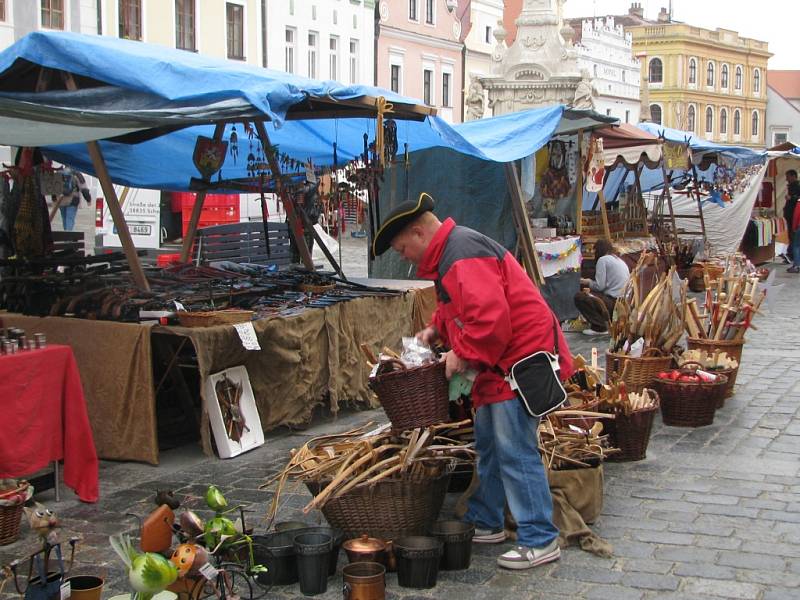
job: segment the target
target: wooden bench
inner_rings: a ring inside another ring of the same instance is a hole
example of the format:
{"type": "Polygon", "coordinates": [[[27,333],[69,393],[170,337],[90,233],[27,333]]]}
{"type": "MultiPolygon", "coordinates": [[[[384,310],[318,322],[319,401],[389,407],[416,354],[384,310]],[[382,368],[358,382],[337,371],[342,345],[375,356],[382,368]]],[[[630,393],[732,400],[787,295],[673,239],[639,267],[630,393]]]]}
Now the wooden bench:
{"type": "Polygon", "coordinates": [[[212,226],[198,229],[195,245],[195,254],[198,264],[212,264],[226,261],[264,265],[274,264],[281,267],[292,263],[289,228],[286,223],[268,223],[270,253],[267,252],[263,222],[252,221],[212,226]]]}
{"type": "Polygon", "coordinates": [[[85,256],[84,232],[80,231],[52,231],[53,247],[53,254],[58,253],[62,255],[70,255],[85,256]]]}

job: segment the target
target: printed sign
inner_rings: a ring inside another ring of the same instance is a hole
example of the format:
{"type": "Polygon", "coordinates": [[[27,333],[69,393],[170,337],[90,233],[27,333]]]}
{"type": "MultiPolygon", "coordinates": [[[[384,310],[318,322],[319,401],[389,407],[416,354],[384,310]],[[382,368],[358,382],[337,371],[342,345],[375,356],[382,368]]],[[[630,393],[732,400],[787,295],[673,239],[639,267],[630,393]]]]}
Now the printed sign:
{"type": "Polygon", "coordinates": [[[244,348],[248,350],[261,350],[252,321],[233,325],[234,326],[239,336],[244,348]]]}

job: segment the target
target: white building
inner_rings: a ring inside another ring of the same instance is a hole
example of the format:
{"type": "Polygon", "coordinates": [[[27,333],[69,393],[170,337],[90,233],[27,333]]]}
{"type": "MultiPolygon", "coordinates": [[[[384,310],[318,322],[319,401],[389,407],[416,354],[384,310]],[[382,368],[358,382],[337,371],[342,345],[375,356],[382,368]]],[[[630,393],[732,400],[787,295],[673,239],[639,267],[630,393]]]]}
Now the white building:
{"type": "Polygon", "coordinates": [[[800,71],[774,70],[767,70],[766,144],[768,148],[788,141],[800,146],[800,71]]]}
{"type": "Polygon", "coordinates": [[[638,123],[640,113],[640,61],[633,56],[631,33],[625,33],[622,25],[615,24],[614,16],[602,18],[588,19],[578,23],[573,21],[572,25],[576,32],[575,45],[578,51],[578,60],[579,68],[588,72],[598,95],[595,99],[595,111],[618,118],[624,123],[638,123]]]}
{"type": "Polygon", "coordinates": [[[267,53],[265,67],[293,73],[317,79],[331,79],[347,84],[373,84],[375,80],[374,63],[375,28],[374,18],[375,0],[352,0],[342,1],[320,0],[267,0],[267,53]]]}
{"type": "MultiPolygon", "coordinates": [[[[470,83],[474,77],[485,77],[491,75],[492,63],[492,54],[496,41],[493,34],[498,22],[503,19],[503,0],[471,0],[470,29],[464,41],[465,47],[465,69],[464,88],[468,93],[470,83]]],[[[484,116],[490,116],[490,111],[484,111],[484,116]]],[[[488,97],[485,97],[484,106],[488,105],[488,97]]],[[[467,111],[465,106],[465,116],[467,111]]]]}

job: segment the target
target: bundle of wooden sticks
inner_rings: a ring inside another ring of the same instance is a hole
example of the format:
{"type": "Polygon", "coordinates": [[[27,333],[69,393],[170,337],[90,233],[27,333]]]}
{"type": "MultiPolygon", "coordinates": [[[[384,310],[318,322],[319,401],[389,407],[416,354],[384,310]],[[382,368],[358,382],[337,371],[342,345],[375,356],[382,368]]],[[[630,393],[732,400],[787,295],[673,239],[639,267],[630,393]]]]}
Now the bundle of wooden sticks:
{"type": "Polygon", "coordinates": [[[747,329],[756,329],[752,324],[753,315],[760,314],[759,309],[766,295],[766,290],[758,291],[758,276],[739,272],[732,275],[730,270],[716,279],[716,285],[706,285],[704,311],[700,312],[694,299],[688,300],[686,304],[685,320],[688,336],[694,338],[717,340],[742,340],[747,329]]]}
{"type": "Polygon", "coordinates": [[[548,469],[556,470],[595,467],[608,455],[619,451],[610,447],[607,435],[603,435],[603,423],[597,419],[609,418],[608,414],[577,410],[562,410],[551,413],[541,420],[539,428],[539,447],[544,463],[548,469]]]}
{"type": "Polygon", "coordinates": [[[293,449],[288,463],[284,469],[260,487],[276,486],[267,518],[270,522],[276,515],[281,494],[289,479],[317,484],[322,488],[304,509],[304,513],[320,508],[328,501],[341,496],[354,488],[374,485],[383,479],[425,479],[437,477],[459,460],[473,460],[474,454],[472,444],[462,440],[472,433],[471,420],[409,430],[398,435],[391,432],[388,425],[369,431],[373,423],[341,434],[315,437],[298,449],[293,449]]]}

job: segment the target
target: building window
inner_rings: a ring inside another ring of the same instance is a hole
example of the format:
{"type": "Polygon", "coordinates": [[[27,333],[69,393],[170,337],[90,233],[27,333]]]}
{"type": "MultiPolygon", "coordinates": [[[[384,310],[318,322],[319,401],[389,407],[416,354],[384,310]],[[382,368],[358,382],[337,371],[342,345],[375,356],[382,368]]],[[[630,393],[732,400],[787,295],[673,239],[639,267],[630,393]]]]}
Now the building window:
{"type": "Polygon", "coordinates": [[[625,123],[629,123],[630,121],[630,110],[626,110],[625,113],[625,123]]]}
{"type": "Polygon", "coordinates": [[[720,114],[720,135],[727,135],[727,109],[722,108],[720,114]]]}
{"type": "Polygon", "coordinates": [[[705,129],[706,133],[713,133],[713,110],[710,106],[706,108],[705,123],[705,129]]]}
{"type": "Polygon", "coordinates": [[[740,112],[737,108],[734,112],[733,125],[733,133],[735,136],[739,136],[741,132],[741,117],[740,112]]]}
{"type": "Polygon", "coordinates": [[[192,51],[196,51],[195,34],[196,15],[195,12],[195,0],[175,0],[176,28],[176,48],[192,51]]]}
{"type": "Polygon", "coordinates": [[[227,58],[242,60],[245,58],[244,51],[244,7],[238,4],[226,3],[227,42],[227,58]]]}
{"type": "Polygon", "coordinates": [[[721,66],[721,89],[728,89],[729,77],[729,69],[727,64],[721,66]]]}
{"type": "Polygon", "coordinates": [[[418,0],[409,0],[408,15],[409,20],[416,21],[418,20],[417,8],[417,4],[418,0]]]}
{"type": "Polygon", "coordinates": [[[433,92],[432,88],[433,80],[433,71],[428,69],[424,69],[423,74],[423,99],[426,105],[433,105],[433,92]]]}
{"type": "Polygon", "coordinates": [[[296,13],[295,12],[294,0],[289,0],[289,15],[292,16],[296,13]]]}
{"type": "Polygon", "coordinates": [[[663,83],[663,64],[661,60],[657,58],[655,58],[650,61],[649,66],[649,83],[663,83]]]}
{"type": "Polygon", "coordinates": [[[332,16],[334,25],[338,24],[338,14],[336,10],[334,10],[332,16]]]}
{"type": "Polygon", "coordinates": [[[490,26],[486,26],[485,29],[485,43],[489,44],[491,43],[492,31],[492,27],[490,26]]]}
{"type": "Polygon", "coordinates": [[[696,110],[694,105],[689,105],[687,112],[687,131],[691,132],[695,132],[696,128],[696,110]]]}
{"type": "Polygon", "coordinates": [[[390,67],[390,90],[396,93],[400,93],[401,66],[393,63],[390,67]]]}
{"type": "Polygon", "coordinates": [[[353,84],[357,83],[358,79],[358,47],[359,45],[358,40],[350,40],[349,48],[350,52],[349,56],[350,76],[350,83],[353,84]]]}
{"type": "Polygon", "coordinates": [[[776,146],[784,143],[788,141],[788,132],[773,132],[773,141],[772,146],[776,146]]]}
{"type": "Polygon", "coordinates": [[[658,124],[662,124],[662,111],[660,106],[656,104],[652,104],[650,107],[651,118],[653,123],[658,124]]]}
{"type": "Polygon", "coordinates": [[[312,20],[316,20],[317,16],[317,9],[316,5],[312,5],[312,20]]]}
{"type": "Polygon", "coordinates": [[[425,0],[426,4],[426,16],[425,21],[427,24],[434,25],[434,15],[435,5],[434,0],[425,0]]]}
{"type": "Polygon", "coordinates": [[[734,87],[736,91],[741,91],[742,87],[742,70],[741,66],[737,66],[735,72],[735,83],[734,87]]]}
{"type": "Polygon", "coordinates": [[[753,91],[756,96],[760,93],[760,80],[761,78],[759,69],[755,69],[753,77],[753,91]]]}
{"type": "MultiPolygon", "coordinates": [[[[41,23],[43,28],[62,30],[64,29],[64,0],[41,0],[41,23]]],[[[5,6],[3,11],[5,14],[5,6]]]]}
{"type": "Polygon", "coordinates": [[[689,62],[688,73],[688,83],[692,85],[696,84],[697,70],[697,64],[695,59],[691,58],[689,62]]]}
{"type": "Polygon", "coordinates": [[[715,78],[715,67],[713,62],[709,61],[707,65],[707,76],[706,85],[712,87],[714,86],[715,78]]]}
{"type": "Polygon", "coordinates": [[[125,39],[138,40],[142,40],[142,13],[141,0],[120,0],[118,5],[119,11],[119,37],[125,39]]]}
{"type": "Polygon", "coordinates": [[[622,82],[625,83],[626,81],[626,71],[624,70],[622,70],[621,73],[622,82]]]}
{"type": "Polygon", "coordinates": [[[751,126],[751,133],[754,138],[759,135],[759,115],[758,111],[753,111],[752,115],[751,126]]]}
{"type": "Polygon", "coordinates": [[[5,21],[6,19],[6,5],[5,0],[0,0],[0,21],[5,21]]]}
{"type": "Polygon", "coordinates": [[[295,73],[295,68],[296,45],[295,36],[295,29],[287,28],[285,32],[285,71],[288,73],[295,73]]]}
{"type": "Polygon", "coordinates": [[[329,57],[329,71],[330,69],[329,78],[332,80],[338,80],[338,38],[331,35],[329,43],[330,54],[329,57]]]}
{"type": "Polygon", "coordinates": [[[451,87],[451,73],[446,72],[442,74],[442,107],[448,107],[452,106],[450,95],[451,87]]]}
{"type": "Polygon", "coordinates": [[[307,68],[308,78],[317,79],[318,51],[318,37],[316,32],[309,32],[308,35],[308,53],[307,55],[308,61],[307,68]]]}

